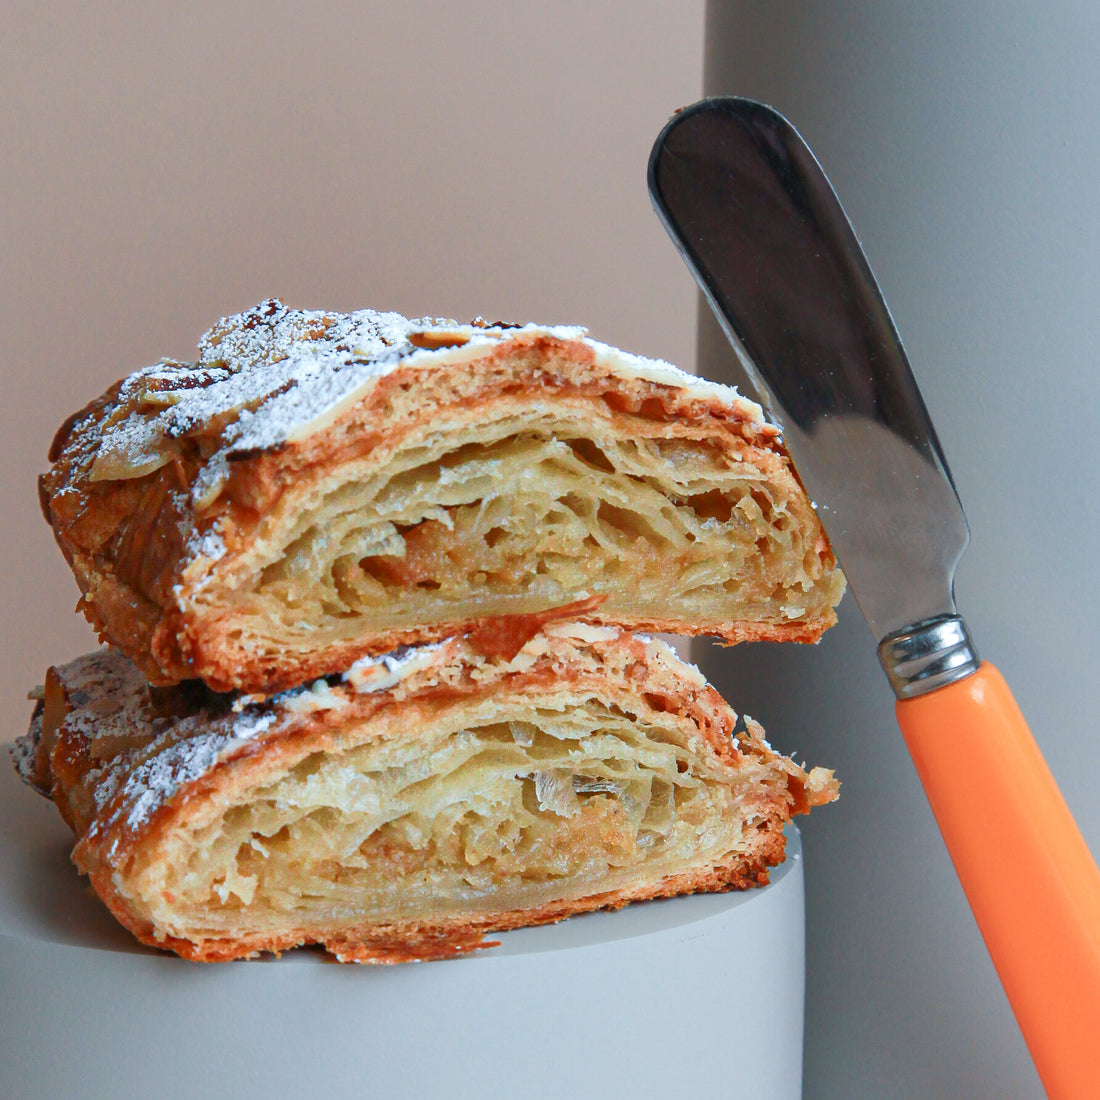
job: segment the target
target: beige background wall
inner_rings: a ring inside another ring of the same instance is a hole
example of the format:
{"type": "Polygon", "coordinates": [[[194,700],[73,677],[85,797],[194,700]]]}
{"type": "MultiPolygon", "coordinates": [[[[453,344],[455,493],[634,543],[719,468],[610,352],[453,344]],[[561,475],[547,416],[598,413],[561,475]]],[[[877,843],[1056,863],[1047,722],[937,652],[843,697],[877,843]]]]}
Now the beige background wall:
{"type": "Polygon", "coordinates": [[[3,413],[0,524],[3,530],[2,609],[5,639],[0,686],[6,717],[2,741],[23,731],[28,710],[23,697],[51,662],[71,658],[94,643],[90,630],[72,612],[77,590],[38,513],[35,486],[53,432],[63,419],[118,377],[163,356],[190,357],[200,334],[220,317],[275,294],[294,305],[349,309],[368,305],[407,313],[583,323],[608,342],[687,364],[693,359],[695,302],[690,281],[649,207],[644,176],[650,145],[672,109],[699,98],[702,82],[703,2],[561,0],[550,6],[479,0],[475,3],[277,2],[171,5],[20,3],[6,8],[0,51],[0,140],[4,189],[0,205],[3,413]]]}

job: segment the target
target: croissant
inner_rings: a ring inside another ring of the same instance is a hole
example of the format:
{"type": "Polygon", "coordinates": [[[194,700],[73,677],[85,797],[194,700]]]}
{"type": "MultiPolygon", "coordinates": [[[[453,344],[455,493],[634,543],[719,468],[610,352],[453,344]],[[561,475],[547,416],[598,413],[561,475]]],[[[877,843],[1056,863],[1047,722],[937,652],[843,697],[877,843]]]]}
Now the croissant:
{"type": "Polygon", "coordinates": [[[41,507],[80,584],[82,608],[104,640],[120,648],[158,685],[199,677],[214,689],[269,693],[342,670],[361,657],[467,632],[495,616],[536,614],[572,603],[575,618],[597,625],[716,636],[725,640],[816,640],[833,621],[845,581],[774,427],[737,391],[598,343],[578,328],[419,320],[368,310],[347,314],[299,311],[272,300],[222,322],[204,336],[196,363],[163,362],[131,375],[67,421],[57,433],[40,486],[41,507]]]}
{"type": "Polygon", "coordinates": [[[792,814],[837,797],[832,772],[805,769],[770,748],[758,723],[736,715],[698,673],[663,643],[608,627],[569,621],[498,623],[508,645],[475,633],[359,659],[345,673],[270,697],[220,696],[197,682],[152,689],[133,662],[108,648],[50,670],[29,732],[16,746],[17,763],[25,779],[52,798],[77,837],[72,859],[116,917],[142,941],[199,961],[225,960],[315,943],[344,961],[389,962],[450,956],[484,945],[486,933],[559,920],[577,912],[688,892],[738,889],[762,883],[784,854],[784,826],[792,814]]]}

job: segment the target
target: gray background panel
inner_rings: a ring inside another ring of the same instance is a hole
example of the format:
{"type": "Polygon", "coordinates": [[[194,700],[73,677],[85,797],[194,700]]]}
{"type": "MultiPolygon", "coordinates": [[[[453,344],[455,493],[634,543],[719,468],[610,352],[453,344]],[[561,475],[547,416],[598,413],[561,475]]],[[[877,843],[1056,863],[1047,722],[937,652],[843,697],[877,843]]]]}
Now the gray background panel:
{"type": "MultiPolygon", "coordinates": [[[[830,176],[868,253],[918,377],[970,521],[973,539],[959,570],[956,595],[982,653],[1003,671],[1094,853],[1100,850],[1100,804],[1095,795],[1100,678],[1095,675],[1100,598],[1096,567],[1100,517],[1094,500],[1100,480],[1100,69],[1100,13],[1088,4],[989,3],[942,5],[771,2],[767,5],[714,0],[708,5],[706,91],[768,101],[794,122],[830,176]]],[[[807,822],[808,981],[806,1097],[1035,1097],[1043,1094],[894,723],[892,697],[874,656],[874,643],[849,596],[837,627],[815,648],[764,647],[703,655],[704,668],[747,710],[758,709],[776,743],[835,766],[844,783],[841,803],[807,822]]],[[[720,378],[737,370],[704,307],[700,332],[700,372],[720,378]]]]}

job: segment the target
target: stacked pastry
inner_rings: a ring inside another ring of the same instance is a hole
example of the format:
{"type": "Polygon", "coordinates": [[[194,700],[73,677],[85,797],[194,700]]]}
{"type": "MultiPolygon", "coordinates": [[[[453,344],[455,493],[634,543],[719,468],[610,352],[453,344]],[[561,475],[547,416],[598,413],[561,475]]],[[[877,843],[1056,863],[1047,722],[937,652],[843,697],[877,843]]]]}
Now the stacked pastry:
{"type": "Polygon", "coordinates": [[[42,509],[81,586],[81,607],[109,647],[50,671],[29,732],[16,749],[22,775],[53,800],[78,837],[73,859],[112,911],[140,939],[195,959],[226,959],[314,943],[349,961],[390,961],[451,955],[482,944],[486,933],[649,897],[758,885],[782,856],[788,818],[837,795],[832,774],[776,754],[757,723],[737,715],[689,664],[638,630],[747,639],[815,641],[832,621],[844,580],[774,428],[737,392],[595,342],[582,329],[420,320],[366,310],[347,315],[298,311],[271,300],[212,329],[193,363],[164,362],[131,375],[68,420],[57,434],[40,487],[42,509]]]}

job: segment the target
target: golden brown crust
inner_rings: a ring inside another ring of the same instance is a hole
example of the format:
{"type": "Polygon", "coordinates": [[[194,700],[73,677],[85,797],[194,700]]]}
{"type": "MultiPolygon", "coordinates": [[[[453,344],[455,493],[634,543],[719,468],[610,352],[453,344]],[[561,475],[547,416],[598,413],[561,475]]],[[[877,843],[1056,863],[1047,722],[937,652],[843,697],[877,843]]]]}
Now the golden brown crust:
{"type": "MultiPolygon", "coordinates": [[[[601,423],[623,438],[689,441],[753,463],[797,504],[795,522],[808,530],[825,596],[820,610],[793,618],[740,621],[592,612],[589,621],[670,632],[709,633],[729,643],[752,639],[813,641],[831,624],[843,584],[823,534],[772,426],[761,420],[759,408],[727,390],[597,344],[579,330],[425,324],[371,314],[370,349],[355,357],[356,315],[305,314],[268,302],[208,333],[196,365],[165,364],[134,375],[66,421],[50,449],[54,465],[39,482],[42,508],[83,592],[80,607],[104,640],[119,647],[157,684],[199,676],[220,690],[272,691],[340,670],[358,657],[471,629],[481,616],[457,613],[444,621],[357,630],[355,636],[286,656],[286,647],[243,642],[231,595],[247,582],[248,556],[264,536],[264,523],[290,489],[298,497],[336,470],[370,461],[428,433],[445,409],[454,422],[475,423],[521,406],[559,402],[597,412],[601,423]],[[335,380],[344,387],[327,407],[318,395],[335,380]],[[282,371],[289,357],[298,356],[306,366],[282,371]]],[[[586,593],[573,591],[551,602],[568,603],[586,593]]]]}
{"type": "Polygon", "coordinates": [[[791,814],[836,798],[837,782],[821,768],[808,772],[772,751],[755,722],[739,720],[701,676],[660,643],[585,624],[557,624],[528,640],[511,658],[486,658],[462,638],[359,664],[338,683],[323,683],[267,701],[229,700],[192,685],[152,691],[124,658],[109,650],[49,672],[44,699],[22,746],[23,776],[49,793],[77,835],[74,860],[115,916],[143,942],[208,962],[319,944],[342,960],[384,962],[443,957],[482,947],[487,933],[560,920],[574,913],[689,892],[740,889],[767,882],[768,869],[783,859],[783,827],[791,814]],[[235,933],[183,936],[152,919],[139,885],[164,846],[217,805],[229,805],[313,754],[346,753],[366,728],[384,731],[371,736],[412,736],[450,706],[508,698],[548,699],[563,689],[596,696],[658,722],[663,714],[689,721],[713,759],[733,779],[747,766],[761,774],[739,797],[739,811],[751,825],[735,850],[702,856],[689,868],[576,897],[553,899],[517,910],[485,902],[483,910],[425,919],[375,919],[333,926],[312,923],[276,928],[248,928],[247,913],[235,933]]]}

